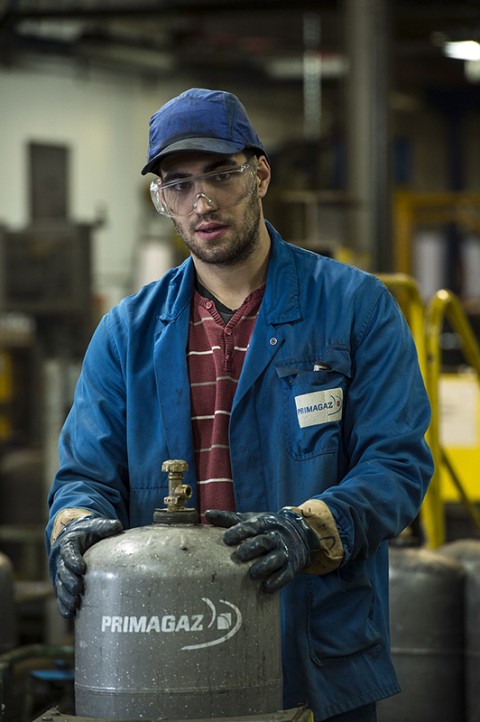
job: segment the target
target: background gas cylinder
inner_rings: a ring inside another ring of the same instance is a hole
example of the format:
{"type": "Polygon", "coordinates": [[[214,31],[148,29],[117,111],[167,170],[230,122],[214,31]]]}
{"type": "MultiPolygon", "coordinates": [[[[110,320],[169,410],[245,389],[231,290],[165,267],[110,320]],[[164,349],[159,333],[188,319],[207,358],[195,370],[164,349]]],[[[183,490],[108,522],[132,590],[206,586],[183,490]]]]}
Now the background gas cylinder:
{"type": "Polygon", "coordinates": [[[169,495],[166,499],[167,508],[156,510],[154,524],[125,532],[97,543],[86,552],[85,592],[75,622],[76,714],[111,719],[184,719],[249,715],[275,712],[282,709],[282,693],[279,594],[265,594],[248,573],[248,566],[237,560],[232,549],[224,544],[222,529],[196,523],[196,511],[183,508],[183,503],[191,494],[189,487],[180,483],[185,462],[175,461],[164,462],[162,469],[169,471],[169,495]]]}
{"type": "Polygon", "coordinates": [[[458,560],[462,565],[466,574],[466,581],[464,602],[465,606],[465,642],[464,646],[465,664],[466,722],[480,722],[480,581],[480,539],[460,539],[448,543],[440,548],[441,552],[458,560]]]}
{"type": "Polygon", "coordinates": [[[401,693],[379,703],[378,708],[378,722],[464,722],[463,614],[464,570],[459,562],[441,553],[421,548],[398,548],[390,546],[390,620],[392,657],[402,689],[401,693]]]}

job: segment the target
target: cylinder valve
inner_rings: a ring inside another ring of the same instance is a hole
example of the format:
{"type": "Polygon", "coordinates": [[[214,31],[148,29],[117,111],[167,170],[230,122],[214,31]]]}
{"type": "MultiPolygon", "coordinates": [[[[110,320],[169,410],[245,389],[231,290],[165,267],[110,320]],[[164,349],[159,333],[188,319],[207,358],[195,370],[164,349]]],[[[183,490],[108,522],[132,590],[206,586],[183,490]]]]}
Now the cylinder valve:
{"type": "Polygon", "coordinates": [[[198,514],[196,510],[192,508],[185,508],[185,504],[192,496],[192,486],[183,483],[184,475],[188,470],[188,464],[185,460],[177,459],[165,460],[162,464],[162,471],[168,473],[168,495],[164,498],[165,508],[155,509],[154,518],[154,523],[166,524],[191,523],[198,523],[198,514]]]}

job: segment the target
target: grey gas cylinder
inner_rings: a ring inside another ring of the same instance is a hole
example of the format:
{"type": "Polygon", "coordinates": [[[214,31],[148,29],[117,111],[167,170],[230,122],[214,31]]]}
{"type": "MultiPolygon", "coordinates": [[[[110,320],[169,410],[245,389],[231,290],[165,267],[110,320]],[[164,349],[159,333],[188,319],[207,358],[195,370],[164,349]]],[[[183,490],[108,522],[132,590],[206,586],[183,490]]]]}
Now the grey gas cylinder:
{"type": "Polygon", "coordinates": [[[392,657],[403,692],[378,704],[378,722],[464,722],[463,601],[465,572],[459,562],[441,553],[421,548],[390,548],[390,621],[392,657]]]}
{"type": "Polygon", "coordinates": [[[75,624],[76,677],[75,682],[76,714],[111,719],[192,719],[274,713],[282,708],[282,691],[279,596],[265,594],[248,574],[248,565],[239,562],[222,539],[223,529],[193,523],[188,509],[181,509],[163,515],[157,510],[155,517],[157,523],[125,532],[97,543],[86,552],[85,591],[75,624]]]}
{"type": "Polygon", "coordinates": [[[12,564],[7,556],[0,552],[0,608],[1,612],[0,617],[0,654],[8,651],[15,647],[16,640],[15,631],[16,627],[14,597],[14,585],[12,564]]]}
{"type": "Polygon", "coordinates": [[[480,539],[460,539],[451,542],[441,547],[441,552],[454,558],[461,563],[466,573],[465,602],[465,642],[464,646],[465,664],[466,722],[480,722],[480,539]]]}

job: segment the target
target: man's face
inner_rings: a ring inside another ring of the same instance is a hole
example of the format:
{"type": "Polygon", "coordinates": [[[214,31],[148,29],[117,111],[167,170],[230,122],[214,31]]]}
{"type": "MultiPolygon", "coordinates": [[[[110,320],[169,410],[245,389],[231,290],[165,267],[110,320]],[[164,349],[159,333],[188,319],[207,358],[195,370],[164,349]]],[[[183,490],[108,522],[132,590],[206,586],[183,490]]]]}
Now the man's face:
{"type": "MultiPolygon", "coordinates": [[[[205,263],[225,266],[238,264],[249,258],[258,246],[262,215],[257,175],[257,159],[253,158],[251,162],[251,169],[246,170],[243,178],[237,176],[240,187],[245,189],[240,198],[233,206],[226,203],[222,206],[220,193],[216,199],[214,189],[211,193],[208,184],[199,183],[192,201],[193,212],[186,216],[174,216],[172,220],[179,235],[194,257],[205,263]]],[[[216,171],[222,172],[238,168],[247,162],[247,157],[242,153],[230,156],[222,156],[206,153],[168,155],[161,163],[161,178],[164,183],[174,180],[184,180],[216,171]]]]}

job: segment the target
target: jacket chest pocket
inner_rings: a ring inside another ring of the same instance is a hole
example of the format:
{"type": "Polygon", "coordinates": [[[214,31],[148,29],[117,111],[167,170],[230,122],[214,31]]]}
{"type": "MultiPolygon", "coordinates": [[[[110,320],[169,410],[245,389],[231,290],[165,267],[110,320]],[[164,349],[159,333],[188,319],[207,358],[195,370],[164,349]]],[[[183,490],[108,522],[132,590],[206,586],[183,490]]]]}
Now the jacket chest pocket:
{"type": "Polygon", "coordinates": [[[297,460],[306,459],[323,454],[336,453],[339,448],[342,430],[342,422],[350,372],[350,356],[345,352],[338,352],[311,360],[302,360],[275,367],[282,391],[282,399],[286,448],[293,458],[297,460]]]}

